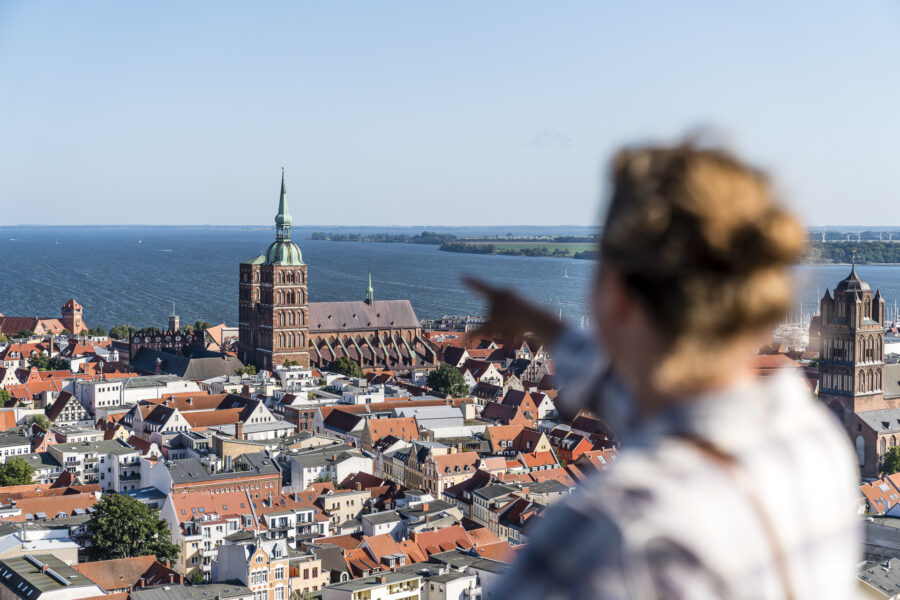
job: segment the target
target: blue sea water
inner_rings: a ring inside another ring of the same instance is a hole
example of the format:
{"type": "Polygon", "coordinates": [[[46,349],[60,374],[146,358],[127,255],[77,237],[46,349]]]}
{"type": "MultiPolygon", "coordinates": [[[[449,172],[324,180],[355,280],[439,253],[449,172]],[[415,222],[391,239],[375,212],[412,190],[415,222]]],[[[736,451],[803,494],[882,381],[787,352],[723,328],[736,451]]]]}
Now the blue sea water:
{"type": "MultiPolygon", "coordinates": [[[[159,227],[21,227],[0,227],[0,314],[23,316],[57,316],[65,300],[74,296],[83,306],[87,325],[109,327],[123,323],[139,326],[164,326],[174,303],[183,323],[199,320],[237,324],[238,263],[262,252],[275,236],[273,228],[159,227]]],[[[310,301],[362,300],[370,267],[377,299],[410,298],[419,318],[432,318],[447,314],[478,314],[484,309],[478,296],[459,283],[462,275],[481,277],[497,285],[509,286],[576,323],[588,313],[587,300],[595,263],[586,260],[497,256],[450,253],[426,245],[315,241],[309,238],[313,228],[295,228],[294,236],[309,267],[310,301]]],[[[817,295],[848,274],[847,265],[799,267],[798,311],[802,298],[805,312],[812,311],[817,295]]],[[[857,271],[884,294],[890,306],[900,298],[900,266],[862,266],[857,271]]],[[[540,233],[544,228],[497,228],[493,230],[443,229],[458,234],[540,233]]],[[[588,228],[553,229],[555,235],[592,233],[588,228]]],[[[391,232],[415,234],[422,229],[397,229],[391,232]]],[[[341,228],[345,231],[368,231],[364,228],[341,228]]],[[[318,228],[314,230],[335,231],[339,228],[318,228]]]]}

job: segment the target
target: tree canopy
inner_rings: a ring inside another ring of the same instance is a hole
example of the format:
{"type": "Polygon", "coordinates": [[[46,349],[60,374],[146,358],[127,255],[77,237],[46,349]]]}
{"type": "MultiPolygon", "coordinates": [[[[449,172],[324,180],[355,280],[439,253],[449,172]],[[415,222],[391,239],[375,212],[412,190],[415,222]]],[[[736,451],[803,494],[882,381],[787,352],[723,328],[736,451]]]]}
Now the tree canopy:
{"type": "Polygon", "coordinates": [[[19,457],[12,457],[0,466],[0,487],[31,484],[33,480],[34,469],[23,459],[19,457]]]}
{"type": "Polygon", "coordinates": [[[255,365],[250,364],[241,369],[237,369],[235,372],[236,375],[246,375],[251,376],[256,375],[258,371],[255,365]]]}
{"type": "Polygon", "coordinates": [[[12,402],[12,395],[6,390],[0,389],[0,406],[5,406],[12,402]]]}
{"type": "Polygon", "coordinates": [[[340,357],[329,365],[328,369],[329,371],[351,377],[359,378],[364,376],[363,370],[358,363],[346,357],[340,357]]]}
{"type": "Polygon", "coordinates": [[[93,539],[89,550],[92,560],[105,560],[150,555],[155,555],[159,561],[174,560],[179,552],[178,546],[172,543],[168,523],[160,518],[157,510],[129,496],[117,494],[105,494],[95,506],[95,510],[88,523],[88,530],[93,539]]]}
{"type": "Polygon", "coordinates": [[[36,424],[45,430],[49,431],[51,424],[50,420],[46,416],[42,414],[35,414],[30,416],[26,422],[29,426],[32,424],[36,424]]]}
{"type": "Polygon", "coordinates": [[[120,340],[127,340],[131,338],[136,331],[134,327],[126,325],[119,325],[111,328],[109,332],[109,337],[120,340]]]}
{"type": "Polygon", "coordinates": [[[37,368],[40,371],[65,370],[69,370],[70,366],[69,360],[61,357],[51,357],[41,354],[32,356],[28,361],[30,366],[37,368]]]}
{"type": "Polygon", "coordinates": [[[27,329],[23,330],[21,330],[17,333],[16,337],[21,338],[28,338],[33,336],[34,335],[34,331],[27,329]]]}
{"type": "Polygon", "coordinates": [[[427,378],[427,383],[429,387],[443,394],[455,397],[462,397],[467,395],[469,390],[461,372],[453,366],[447,363],[442,363],[439,368],[429,374],[427,378]]]}
{"type": "Polygon", "coordinates": [[[882,459],[882,471],[883,475],[891,475],[900,472],[900,447],[890,447],[885,453],[882,459]]]}

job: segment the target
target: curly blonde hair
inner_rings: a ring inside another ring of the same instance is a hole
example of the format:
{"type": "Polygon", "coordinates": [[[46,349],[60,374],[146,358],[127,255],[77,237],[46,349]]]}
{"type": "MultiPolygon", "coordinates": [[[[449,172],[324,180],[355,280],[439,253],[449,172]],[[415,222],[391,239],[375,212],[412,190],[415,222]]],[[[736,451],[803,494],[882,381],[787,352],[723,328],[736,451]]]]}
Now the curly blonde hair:
{"type": "Polygon", "coordinates": [[[687,143],[679,146],[633,148],[618,152],[612,163],[613,191],[600,243],[601,260],[617,269],[664,338],[667,357],[659,375],[665,379],[701,379],[721,346],[741,334],[760,331],[776,322],[789,309],[794,296],[789,266],[798,260],[805,250],[806,234],[799,222],[776,199],[767,176],[722,150],[702,149],[687,143]]]}

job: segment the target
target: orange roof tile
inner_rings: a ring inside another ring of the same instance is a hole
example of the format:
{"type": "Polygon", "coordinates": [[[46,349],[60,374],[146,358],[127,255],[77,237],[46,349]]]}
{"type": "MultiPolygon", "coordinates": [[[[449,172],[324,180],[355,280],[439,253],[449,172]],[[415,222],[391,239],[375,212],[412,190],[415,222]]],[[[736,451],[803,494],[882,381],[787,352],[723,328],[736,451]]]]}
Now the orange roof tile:
{"type": "Polygon", "coordinates": [[[401,546],[393,539],[391,535],[386,533],[379,535],[362,537],[363,546],[367,548],[374,558],[380,563],[385,556],[395,554],[405,554],[401,546]]]}
{"type": "Polygon", "coordinates": [[[475,549],[479,556],[500,562],[512,564],[516,553],[514,549],[506,542],[502,541],[496,543],[479,547],[475,549]]]}
{"type": "Polygon", "coordinates": [[[170,583],[170,575],[174,575],[174,582],[179,582],[180,575],[157,561],[153,555],[74,564],[72,568],[92,581],[105,590],[111,590],[132,587],[143,579],[146,586],[170,583]]]}
{"type": "Polygon", "coordinates": [[[467,533],[476,548],[478,547],[497,543],[501,541],[497,536],[486,527],[479,527],[477,528],[468,530],[467,533]]]}
{"type": "Polygon", "coordinates": [[[463,528],[459,525],[452,526],[432,531],[414,533],[411,538],[424,552],[430,555],[435,553],[459,548],[466,549],[473,547],[473,543],[463,528]]]}
{"type": "Polygon", "coordinates": [[[475,472],[479,458],[477,452],[462,452],[443,455],[435,456],[433,458],[438,476],[442,476],[466,471],[475,472]]]}
{"type": "Polygon", "coordinates": [[[369,419],[367,424],[373,443],[378,441],[387,436],[392,435],[404,441],[416,440],[419,436],[416,419],[412,417],[407,418],[399,418],[369,419]]]}
{"type": "Polygon", "coordinates": [[[361,544],[361,540],[357,537],[352,535],[341,535],[335,536],[321,538],[316,539],[316,544],[331,544],[342,548],[348,550],[360,548],[361,544]]]}

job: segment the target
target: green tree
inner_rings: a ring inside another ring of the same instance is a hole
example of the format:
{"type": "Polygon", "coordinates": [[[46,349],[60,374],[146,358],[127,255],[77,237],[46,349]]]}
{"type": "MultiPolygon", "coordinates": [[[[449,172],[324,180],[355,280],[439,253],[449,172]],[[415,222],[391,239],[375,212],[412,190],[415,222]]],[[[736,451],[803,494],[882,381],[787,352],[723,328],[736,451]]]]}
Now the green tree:
{"type": "Polygon", "coordinates": [[[445,395],[449,395],[453,397],[462,397],[468,395],[469,389],[465,381],[461,372],[453,366],[447,363],[442,363],[437,370],[430,372],[427,378],[427,383],[429,387],[445,395]]]}
{"type": "Polygon", "coordinates": [[[0,465],[0,487],[31,484],[33,480],[34,469],[23,459],[19,457],[13,457],[8,460],[2,465],[0,465]]]}
{"type": "Polygon", "coordinates": [[[133,336],[136,331],[134,327],[127,325],[119,325],[111,328],[109,332],[109,337],[120,340],[128,340],[133,336]]]}
{"type": "Polygon", "coordinates": [[[65,328],[64,328],[61,333],[61,335],[72,335],[72,333],[69,329],[65,328]]]}
{"type": "Polygon", "coordinates": [[[33,356],[28,360],[30,366],[37,368],[39,371],[58,370],[69,370],[70,366],[70,362],[66,359],[59,357],[50,357],[42,354],[33,356]]]}
{"type": "Polygon", "coordinates": [[[29,338],[34,335],[34,331],[26,329],[25,330],[21,330],[17,333],[16,337],[23,338],[29,338]]]}
{"type": "Polygon", "coordinates": [[[34,414],[27,419],[26,423],[29,427],[33,424],[37,424],[37,425],[45,430],[49,430],[51,426],[51,422],[45,415],[41,414],[34,414]]]}
{"type": "Polygon", "coordinates": [[[101,326],[95,328],[91,328],[87,331],[89,336],[102,337],[108,336],[106,330],[101,326]]]}
{"type": "Polygon", "coordinates": [[[106,494],[101,497],[88,523],[88,531],[92,538],[92,544],[89,549],[92,560],[105,560],[150,555],[155,555],[159,561],[174,560],[179,552],[178,546],[172,543],[169,529],[166,521],[160,518],[157,510],[129,496],[117,494],[106,494]]]}
{"type": "Polygon", "coordinates": [[[205,583],[205,578],[202,572],[199,569],[192,572],[188,578],[191,584],[197,585],[205,583]]]}
{"type": "Polygon", "coordinates": [[[340,357],[329,365],[328,370],[332,372],[341,374],[346,376],[359,378],[364,376],[362,369],[358,363],[346,357],[340,357]]]}
{"type": "Polygon", "coordinates": [[[0,342],[4,343],[8,341],[8,339],[1,331],[0,333],[0,342]]]}
{"type": "Polygon", "coordinates": [[[295,366],[299,366],[299,362],[294,360],[288,360],[284,361],[283,366],[288,368],[291,367],[295,366]]]}
{"type": "Polygon", "coordinates": [[[193,325],[192,329],[198,333],[212,327],[209,322],[201,321],[197,320],[193,325]]]}
{"type": "Polygon", "coordinates": [[[252,364],[244,367],[244,368],[236,370],[235,373],[237,375],[245,375],[252,376],[257,374],[258,372],[257,368],[252,364]]]}
{"type": "Polygon", "coordinates": [[[891,475],[900,472],[900,447],[895,446],[888,449],[882,459],[882,463],[881,470],[883,475],[891,475]]]}
{"type": "Polygon", "coordinates": [[[12,395],[6,390],[0,389],[0,406],[6,406],[12,402],[12,395]]]}

